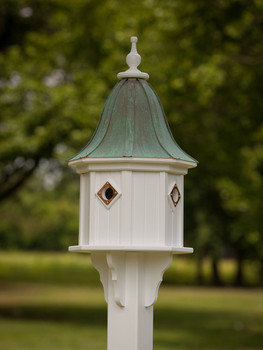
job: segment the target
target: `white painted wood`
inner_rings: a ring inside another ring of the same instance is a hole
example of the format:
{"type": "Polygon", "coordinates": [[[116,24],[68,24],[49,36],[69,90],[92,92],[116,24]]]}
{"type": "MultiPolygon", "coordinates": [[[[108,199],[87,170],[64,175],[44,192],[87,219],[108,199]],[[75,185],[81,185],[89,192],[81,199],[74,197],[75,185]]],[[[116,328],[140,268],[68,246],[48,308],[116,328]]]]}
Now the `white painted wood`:
{"type": "Polygon", "coordinates": [[[120,245],[130,245],[132,241],[132,219],[133,215],[132,202],[131,197],[132,199],[132,191],[133,181],[132,172],[130,171],[122,171],[121,174],[121,184],[123,192],[121,203],[120,224],[121,237],[120,238],[120,245]]]}
{"type": "Polygon", "coordinates": [[[153,306],[157,299],[159,287],[162,281],[164,272],[171,263],[173,254],[185,254],[192,253],[194,249],[183,246],[183,178],[190,164],[160,160],[143,162],[140,160],[128,162],[113,160],[103,163],[99,161],[75,164],[81,176],[80,215],[79,245],[69,247],[69,251],[82,252],[91,252],[92,263],[99,272],[101,281],[103,285],[105,298],[108,304],[108,350],[152,350],[153,334],[153,306]],[[108,207],[96,193],[108,182],[119,192],[108,207]],[[176,206],[171,199],[170,194],[176,183],[181,196],[176,206]]]}
{"type": "Polygon", "coordinates": [[[106,244],[110,245],[115,244],[120,244],[120,213],[121,209],[120,204],[121,190],[119,184],[121,180],[121,172],[92,172],[94,178],[92,182],[91,181],[90,193],[93,198],[93,202],[92,215],[90,215],[90,220],[91,224],[90,227],[91,231],[88,233],[90,237],[90,241],[95,245],[106,244]],[[112,185],[119,193],[110,204],[108,209],[105,204],[97,195],[97,193],[102,187],[106,182],[110,182],[112,185]]]}
{"type": "Polygon", "coordinates": [[[130,52],[126,57],[126,62],[129,67],[129,69],[124,72],[121,72],[117,74],[118,79],[129,78],[137,78],[146,79],[146,81],[149,77],[149,74],[140,71],[137,67],[140,65],[141,61],[141,57],[138,53],[137,51],[136,44],[138,40],[138,38],[132,35],[131,39],[131,43],[132,43],[130,52]]]}
{"type": "Polygon", "coordinates": [[[172,247],[172,251],[177,252],[176,248],[183,248],[183,175],[161,171],[139,171],[140,166],[142,165],[143,169],[150,164],[144,165],[135,163],[137,170],[133,171],[121,170],[123,171],[93,171],[81,174],[80,215],[79,240],[78,247],[86,247],[79,250],[86,251],[89,245],[92,251],[101,247],[138,247],[147,249],[157,247],[159,251],[166,247],[172,247]],[[111,203],[107,206],[97,194],[103,185],[108,182],[118,191],[118,194],[111,203]],[[181,197],[176,206],[171,199],[170,194],[176,183],[179,190],[181,197]]]}
{"type": "Polygon", "coordinates": [[[90,179],[90,195],[89,197],[90,205],[89,209],[85,208],[84,210],[87,214],[89,218],[89,231],[83,232],[83,235],[85,235],[89,236],[89,245],[93,246],[97,244],[96,239],[96,238],[93,233],[95,232],[96,223],[99,219],[98,216],[96,212],[96,206],[95,208],[96,199],[95,195],[93,193],[93,189],[95,189],[96,183],[95,184],[96,177],[96,173],[94,172],[90,172],[89,174],[88,172],[90,179]]]}
{"type": "Polygon", "coordinates": [[[126,259],[126,253],[122,251],[118,251],[120,252],[108,252],[106,255],[107,262],[110,273],[110,276],[113,287],[114,295],[114,299],[117,305],[121,306],[121,307],[125,306],[127,290],[126,292],[126,278],[129,278],[126,273],[126,265],[125,267],[126,259]]]}
{"type": "Polygon", "coordinates": [[[125,307],[121,307],[115,303],[113,284],[109,282],[108,305],[108,331],[107,336],[108,350],[124,349],[127,350],[152,350],[153,344],[153,307],[147,308],[143,304],[144,286],[143,279],[144,275],[144,271],[141,265],[141,256],[138,256],[138,253],[127,253],[125,267],[128,278],[126,280],[126,303],[125,307]]]}
{"type": "Polygon", "coordinates": [[[162,282],[164,273],[171,263],[173,258],[172,252],[169,253],[165,252],[151,252],[144,254],[144,268],[146,272],[144,277],[145,289],[145,307],[149,307],[153,305],[157,300],[159,288],[162,282]]]}
{"type": "Polygon", "coordinates": [[[150,172],[145,174],[144,175],[144,180],[145,184],[144,191],[145,204],[144,211],[145,223],[144,240],[144,244],[147,245],[154,244],[159,245],[159,204],[159,173],[150,172]]]}
{"type": "Polygon", "coordinates": [[[73,252],[83,252],[104,251],[121,251],[132,252],[136,251],[141,252],[141,251],[152,252],[172,252],[176,254],[189,254],[194,252],[193,248],[189,247],[185,247],[163,246],[136,246],[112,245],[98,245],[94,246],[90,245],[77,245],[75,246],[70,246],[68,249],[73,252]]]}
{"type": "MultiPolygon", "coordinates": [[[[133,177],[132,198],[132,208],[133,212],[132,221],[132,239],[131,244],[136,245],[144,245],[145,241],[144,232],[145,234],[145,204],[146,206],[145,199],[145,175],[142,171],[142,173],[133,173],[133,177]]],[[[154,246],[154,240],[153,243],[154,246]]]]}
{"type": "Polygon", "coordinates": [[[124,158],[83,158],[69,162],[69,165],[76,168],[78,173],[85,173],[91,171],[120,171],[124,170],[129,171],[164,171],[170,173],[185,175],[187,174],[187,169],[196,167],[197,163],[190,162],[177,159],[151,158],[124,158]]]}
{"type": "Polygon", "coordinates": [[[99,273],[100,277],[100,280],[103,286],[104,292],[104,296],[107,303],[108,303],[108,286],[109,278],[108,276],[109,274],[107,261],[105,251],[101,250],[96,250],[98,251],[92,252],[91,257],[92,263],[96,269],[99,273]]]}
{"type": "Polygon", "coordinates": [[[158,238],[159,246],[165,246],[169,244],[169,241],[167,241],[167,233],[166,235],[167,225],[166,213],[167,207],[167,199],[164,194],[166,191],[167,187],[166,182],[167,173],[163,171],[159,173],[159,217],[157,223],[159,223],[159,228],[158,230],[159,236],[158,238]]]}
{"type": "Polygon", "coordinates": [[[179,247],[183,247],[184,243],[184,232],[183,234],[184,226],[184,177],[182,176],[178,176],[177,184],[180,192],[181,197],[179,202],[177,206],[178,206],[177,219],[176,225],[177,225],[176,229],[176,233],[174,235],[173,244],[179,247]]]}
{"type": "Polygon", "coordinates": [[[108,350],[124,349],[127,350],[152,350],[153,332],[153,305],[157,298],[158,290],[162,280],[164,271],[168,268],[172,260],[172,252],[166,252],[159,253],[147,252],[93,252],[91,255],[93,264],[99,272],[102,283],[104,287],[105,297],[108,304],[108,350]]]}
{"type": "Polygon", "coordinates": [[[87,174],[82,174],[80,177],[80,199],[79,220],[79,243],[83,245],[89,244],[89,236],[88,232],[89,232],[88,228],[89,222],[89,211],[90,213],[89,206],[90,191],[89,180],[89,175],[87,174]]]}

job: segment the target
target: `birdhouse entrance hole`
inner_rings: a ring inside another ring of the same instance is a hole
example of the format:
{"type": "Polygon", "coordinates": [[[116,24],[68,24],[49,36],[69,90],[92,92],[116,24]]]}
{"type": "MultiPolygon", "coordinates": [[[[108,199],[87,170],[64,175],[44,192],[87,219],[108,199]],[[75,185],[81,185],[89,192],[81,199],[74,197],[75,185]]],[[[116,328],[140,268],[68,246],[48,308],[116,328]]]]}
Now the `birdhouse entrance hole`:
{"type": "Polygon", "coordinates": [[[111,187],[107,187],[109,188],[105,189],[105,193],[103,193],[105,196],[107,200],[113,199],[112,198],[114,195],[113,189],[111,187]]]}

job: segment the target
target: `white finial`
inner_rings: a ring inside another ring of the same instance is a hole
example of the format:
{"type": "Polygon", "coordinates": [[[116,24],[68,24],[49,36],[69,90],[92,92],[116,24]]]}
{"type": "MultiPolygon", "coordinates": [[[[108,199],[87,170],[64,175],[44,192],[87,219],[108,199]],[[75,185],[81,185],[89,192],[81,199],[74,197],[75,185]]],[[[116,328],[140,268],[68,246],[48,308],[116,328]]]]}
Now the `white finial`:
{"type": "Polygon", "coordinates": [[[137,68],[141,62],[141,57],[138,53],[137,51],[136,44],[138,40],[138,38],[134,36],[131,37],[131,42],[132,44],[130,53],[126,56],[126,62],[127,64],[130,68],[124,72],[121,72],[117,74],[118,79],[129,78],[142,78],[147,80],[150,76],[146,73],[142,72],[138,69],[137,68]]]}

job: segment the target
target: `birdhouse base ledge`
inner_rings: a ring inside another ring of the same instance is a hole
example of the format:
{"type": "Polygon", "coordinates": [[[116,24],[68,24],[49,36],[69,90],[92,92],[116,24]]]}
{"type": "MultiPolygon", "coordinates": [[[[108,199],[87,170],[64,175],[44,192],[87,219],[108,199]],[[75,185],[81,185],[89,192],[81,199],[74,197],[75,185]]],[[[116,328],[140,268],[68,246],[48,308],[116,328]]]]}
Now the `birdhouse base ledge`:
{"type": "Polygon", "coordinates": [[[75,245],[77,246],[71,246],[68,248],[70,252],[83,252],[83,253],[87,252],[96,251],[120,251],[133,252],[131,251],[138,252],[144,251],[151,252],[172,252],[176,254],[190,254],[194,252],[193,248],[189,247],[180,247],[166,246],[168,247],[162,246],[106,246],[99,245],[101,246],[79,245],[75,245]]]}

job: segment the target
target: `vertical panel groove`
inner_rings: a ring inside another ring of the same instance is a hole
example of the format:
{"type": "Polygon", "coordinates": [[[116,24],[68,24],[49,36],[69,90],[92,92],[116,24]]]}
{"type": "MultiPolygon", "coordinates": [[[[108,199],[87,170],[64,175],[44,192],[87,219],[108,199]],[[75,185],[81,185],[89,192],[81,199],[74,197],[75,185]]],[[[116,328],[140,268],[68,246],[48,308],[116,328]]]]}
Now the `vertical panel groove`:
{"type": "Polygon", "coordinates": [[[95,197],[94,193],[95,185],[95,176],[94,172],[90,172],[90,185],[89,183],[90,191],[89,189],[90,193],[90,211],[89,230],[89,236],[90,234],[89,240],[89,244],[94,245],[95,243],[94,234],[95,236],[96,226],[96,219],[95,214],[96,216],[95,203],[95,197]]]}

